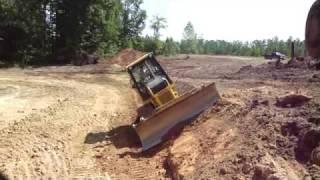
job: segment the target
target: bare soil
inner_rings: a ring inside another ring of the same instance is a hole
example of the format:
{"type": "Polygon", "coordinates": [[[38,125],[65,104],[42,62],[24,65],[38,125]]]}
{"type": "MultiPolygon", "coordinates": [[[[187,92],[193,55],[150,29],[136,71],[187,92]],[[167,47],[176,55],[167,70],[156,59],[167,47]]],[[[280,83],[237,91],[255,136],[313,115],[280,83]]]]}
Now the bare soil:
{"type": "Polygon", "coordinates": [[[76,178],[80,177],[108,179],[275,179],[320,179],[320,173],[320,90],[320,72],[305,68],[275,67],[274,63],[267,64],[265,60],[258,58],[252,58],[217,56],[189,56],[181,55],[173,58],[159,57],[160,61],[176,83],[180,93],[215,81],[222,98],[218,104],[210,108],[182,130],[178,132],[168,141],[144,153],[138,153],[139,142],[130,124],[134,121],[136,114],[135,110],[141,103],[136,93],[130,88],[128,76],[123,72],[105,63],[81,67],[66,66],[31,69],[22,71],[17,69],[0,70],[0,170],[10,178],[21,177],[76,178]],[[313,99],[293,107],[276,107],[277,98],[291,93],[305,95],[313,99]]]}
{"type": "Polygon", "coordinates": [[[127,66],[135,60],[139,58],[145,54],[145,53],[142,52],[131,48],[127,48],[119,52],[113,57],[108,61],[108,62],[112,64],[116,64],[120,66],[126,67],[127,66]]]}
{"type": "Polygon", "coordinates": [[[69,67],[55,67],[21,71],[17,69],[3,70],[0,73],[0,165],[1,171],[11,179],[15,177],[24,179],[33,177],[58,178],[97,177],[109,177],[107,173],[102,171],[96,163],[95,158],[95,153],[92,145],[85,143],[85,139],[88,133],[98,131],[108,131],[119,117],[122,121],[130,119],[135,109],[134,101],[128,101],[128,99],[134,99],[130,89],[128,88],[126,83],[128,79],[126,75],[122,74],[100,74],[82,73],[79,67],[78,72],[72,72],[73,67],[69,67]]]}

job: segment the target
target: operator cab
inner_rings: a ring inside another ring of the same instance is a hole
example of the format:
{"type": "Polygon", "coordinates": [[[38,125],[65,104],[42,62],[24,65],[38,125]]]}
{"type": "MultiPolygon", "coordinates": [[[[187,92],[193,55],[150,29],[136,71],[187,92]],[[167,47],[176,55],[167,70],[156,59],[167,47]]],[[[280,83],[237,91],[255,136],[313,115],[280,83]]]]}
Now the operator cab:
{"type": "Polygon", "coordinates": [[[171,79],[168,76],[157,61],[156,60],[152,53],[150,53],[146,55],[137,60],[127,67],[129,73],[131,77],[131,81],[133,81],[133,87],[137,89],[143,100],[146,100],[152,97],[163,89],[164,89],[172,83],[171,79]]]}

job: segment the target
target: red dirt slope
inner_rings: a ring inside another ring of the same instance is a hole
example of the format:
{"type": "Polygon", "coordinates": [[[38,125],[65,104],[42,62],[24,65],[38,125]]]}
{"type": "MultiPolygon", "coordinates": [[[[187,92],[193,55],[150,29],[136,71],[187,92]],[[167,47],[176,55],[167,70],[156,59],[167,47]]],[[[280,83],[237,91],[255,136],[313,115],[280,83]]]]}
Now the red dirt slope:
{"type": "Polygon", "coordinates": [[[115,55],[110,61],[111,64],[117,64],[124,67],[125,66],[129,65],[129,64],[145,54],[146,53],[130,48],[126,48],[128,49],[124,49],[115,55]]]}

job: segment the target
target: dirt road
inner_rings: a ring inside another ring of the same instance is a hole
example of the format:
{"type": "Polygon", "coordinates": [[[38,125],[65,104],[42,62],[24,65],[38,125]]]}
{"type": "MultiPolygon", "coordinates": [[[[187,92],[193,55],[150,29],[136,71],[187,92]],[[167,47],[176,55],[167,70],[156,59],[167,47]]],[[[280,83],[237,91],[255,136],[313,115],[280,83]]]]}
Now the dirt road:
{"type": "Polygon", "coordinates": [[[135,110],[140,101],[129,85],[127,75],[123,72],[113,70],[113,66],[102,64],[94,66],[76,67],[69,66],[40,68],[21,71],[14,69],[0,71],[0,171],[11,177],[51,177],[56,178],[99,177],[103,179],[254,179],[288,179],[319,178],[320,155],[316,150],[320,142],[319,118],[320,114],[319,72],[300,68],[276,68],[271,64],[265,64],[264,60],[257,58],[223,57],[219,56],[191,56],[187,59],[184,55],[173,58],[160,58],[161,63],[173,78],[181,92],[212,82],[216,82],[222,99],[217,105],[209,109],[169,141],[142,154],[137,152],[137,144],[134,133],[129,125],[135,119],[135,110]],[[312,97],[310,101],[296,107],[285,108],[276,106],[278,97],[290,93],[303,94],[312,97]]]}

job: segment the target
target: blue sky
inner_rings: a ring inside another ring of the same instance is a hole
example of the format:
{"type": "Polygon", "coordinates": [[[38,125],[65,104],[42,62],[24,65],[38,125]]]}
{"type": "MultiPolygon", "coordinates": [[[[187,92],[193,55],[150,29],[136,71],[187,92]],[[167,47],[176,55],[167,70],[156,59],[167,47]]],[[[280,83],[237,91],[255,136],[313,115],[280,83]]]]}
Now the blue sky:
{"type": "Polygon", "coordinates": [[[182,37],[183,30],[188,21],[192,22],[198,35],[200,35],[204,38],[213,40],[220,39],[231,41],[234,40],[251,41],[257,39],[263,39],[270,38],[277,36],[281,39],[286,39],[290,36],[297,38],[304,39],[305,24],[308,12],[312,4],[316,0],[144,0],[143,9],[147,10],[148,19],[146,28],[143,33],[146,34],[152,34],[150,27],[150,21],[154,15],[158,15],[166,18],[168,27],[161,32],[163,38],[168,37],[172,37],[176,40],[180,40],[182,37]]]}

